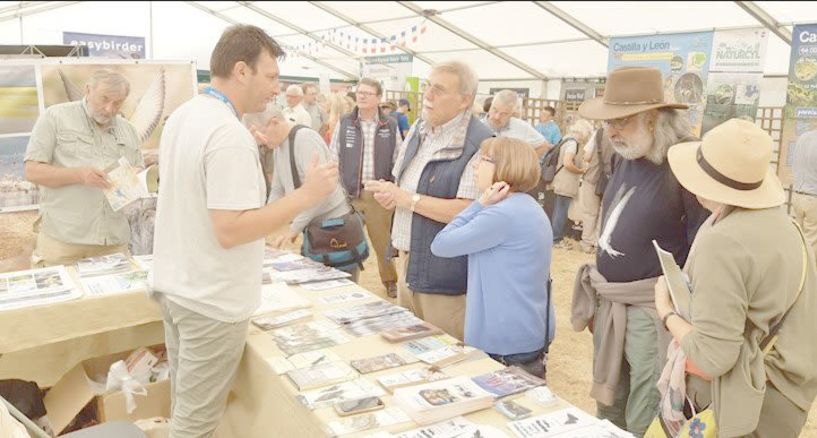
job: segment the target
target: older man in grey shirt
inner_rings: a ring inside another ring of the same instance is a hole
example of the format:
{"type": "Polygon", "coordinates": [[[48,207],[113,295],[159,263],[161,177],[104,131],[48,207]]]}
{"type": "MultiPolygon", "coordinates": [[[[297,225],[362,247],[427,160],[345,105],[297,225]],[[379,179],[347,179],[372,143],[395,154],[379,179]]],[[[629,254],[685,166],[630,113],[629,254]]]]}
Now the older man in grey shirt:
{"type": "Polygon", "coordinates": [[[801,134],[797,141],[793,154],[793,167],[794,181],[792,199],[792,207],[796,220],[801,226],[811,246],[817,251],[817,129],[801,134]]]}
{"type": "MultiPolygon", "coordinates": [[[[290,152],[289,135],[296,124],[288,120],[278,105],[270,105],[265,112],[246,115],[244,121],[250,128],[258,142],[272,150],[273,169],[268,202],[274,202],[295,190],[290,161],[290,152]]],[[[310,209],[304,211],[293,219],[288,231],[275,239],[274,245],[279,247],[287,242],[293,243],[301,232],[312,222],[340,217],[350,212],[351,208],[340,183],[337,186],[330,196],[321,203],[310,209]]],[[[301,181],[305,179],[305,172],[316,157],[321,163],[332,161],[334,157],[320,135],[312,129],[304,128],[297,130],[293,149],[295,166],[301,181]]],[[[353,280],[357,281],[358,269],[350,267],[349,269],[343,268],[353,275],[353,280]]]]}

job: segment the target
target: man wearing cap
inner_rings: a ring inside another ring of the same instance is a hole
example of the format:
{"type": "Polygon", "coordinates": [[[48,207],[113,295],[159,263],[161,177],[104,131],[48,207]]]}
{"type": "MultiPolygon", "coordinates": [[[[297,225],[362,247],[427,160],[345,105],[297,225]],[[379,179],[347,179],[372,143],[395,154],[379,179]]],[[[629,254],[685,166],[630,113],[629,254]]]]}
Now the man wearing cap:
{"type": "Polygon", "coordinates": [[[406,99],[399,99],[398,103],[398,107],[395,112],[397,116],[398,123],[398,127],[401,133],[401,138],[405,138],[410,128],[410,126],[407,114],[411,110],[409,101],[406,99]]]}
{"type": "Polygon", "coordinates": [[[654,68],[624,67],[609,73],[605,96],[584,102],[578,110],[583,118],[605,121],[605,130],[615,150],[621,157],[602,198],[602,222],[595,265],[580,268],[574,293],[572,322],[575,329],[591,328],[594,336],[594,382],[591,395],[597,401],[598,415],[639,436],[643,435],[658,411],[659,396],[656,385],[665,358],[669,337],[655,311],[653,287],[662,272],[652,241],[673,254],[679,265],[684,264],[698,228],[707,214],[693,196],[677,182],[666,161],[667,152],[675,144],[693,139],[683,105],[664,102],[663,80],[660,71],[654,68]]]}
{"type": "MultiPolygon", "coordinates": [[[[772,137],[752,122],[732,119],[708,131],[702,141],[675,145],[669,152],[668,161],[674,175],[712,214],[700,229],[686,266],[692,290],[689,318],[680,305],[676,314],[665,281],[655,283],[655,304],[659,316],[677,342],[671,348],[681,351],[689,374],[678,390],[685,391],[697,412],[709,406],[714,410],[717,436],[799,437],[817,390],[817,344],[812,339],[817,330],[817,275],[813,252],[805,237],[780,207],[785,201],[784,189],[769,164],[773,149],[772,137]]],[[[674,416],[662,409],[662,416],[665,420],[674,416]]]]}
{"type": "Polygon", "coordinates": [[[802,228],[812,248],[817,252],[817,129],[802,134],[798,139],[793,153],[794,157],[792,166],[794,181],[792,200],[792,209],[795,217],[802,228]]]}

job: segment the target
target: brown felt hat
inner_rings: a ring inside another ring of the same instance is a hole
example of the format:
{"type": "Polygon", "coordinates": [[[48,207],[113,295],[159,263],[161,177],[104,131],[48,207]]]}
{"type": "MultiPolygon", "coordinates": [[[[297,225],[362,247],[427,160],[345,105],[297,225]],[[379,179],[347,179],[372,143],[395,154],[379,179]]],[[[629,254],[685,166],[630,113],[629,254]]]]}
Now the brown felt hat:
{"type": "Polygon", "coordinates": [[[639,113],[658,108],[668,108],[685,109],[689,107],[684,104],[668,103],[664,101],[663,81],[661,72],[657,68],[637,67],[621,67],[609,73],[603,96],[583,102],[579,108],[580,117],[593,120],[607,120],[623,118],[639,113]]]}

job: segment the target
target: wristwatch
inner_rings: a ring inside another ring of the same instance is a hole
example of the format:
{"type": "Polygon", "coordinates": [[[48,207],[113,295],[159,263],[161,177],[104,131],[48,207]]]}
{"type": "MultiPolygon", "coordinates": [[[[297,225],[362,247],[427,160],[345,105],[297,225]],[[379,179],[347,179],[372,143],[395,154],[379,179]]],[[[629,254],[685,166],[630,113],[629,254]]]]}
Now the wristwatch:
{"type": "Polygon", "coordinates": [[[420,201],[421,197],[420,193],[416,193],[412,195],[410,208],[411,212],[415,212],[416,206],[419,201],[420,201]]]}

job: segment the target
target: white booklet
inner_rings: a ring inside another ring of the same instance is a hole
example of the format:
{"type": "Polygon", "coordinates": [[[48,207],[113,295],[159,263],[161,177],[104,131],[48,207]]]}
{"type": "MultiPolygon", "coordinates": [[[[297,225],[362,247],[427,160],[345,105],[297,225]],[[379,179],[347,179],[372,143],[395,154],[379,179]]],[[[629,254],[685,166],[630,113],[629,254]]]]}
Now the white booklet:
{"type": "Polygon", "coordinates": [[[111,187],[103,191],[113,211],[118,211],[133,202],[139,199],[154,196],[157,190],[158,184],[158,167],[154,165],[144,169],[142,169],[132,166],[125,157],[121,157],[114,168],[108,172],[108,177],[111,187]]]}
{"type": "Polygon", "coordinates": [[[400,423],[411,421],[409,417],[399,409],[392,407],[383,410],[333,421],[327,423],[327,428],[330,435],[334,437],[350,434],[362,431],[375,429],[389,426],[400,423]]]}
{"type": "Polygon", "coordinates": [[[288,371],[286,374],[299,391],[303,391],[343,382],[357,378],[360,375],[345,362],[339,361],[333,362],[322,362],[308,368],[300,368],[288,371]]]}
{"type": "Polygon", "coordinates": [[[309,283],[302,284],[299,286],[309,291],[322,291],[346,286],[350,286],[356,284],[352,281],[347,279],[337,279],[328,281],[309,283]]]}
{"type": "Polygon", "coordinates": [[[343,292],[333,295],[328,295],[319,297],[318,300],[321,304],[328,305],[336,305],[359,301],[364,300],[368,298],[373,298],[370,294],[360,291],[354,291],[352,292],[343,292]]]}
{"type": "Polygon", "coordinates": [[[488,408],[493,404],[493,395],[484,390],[474,383],[470,378],[464,376],[434,382],[422,385],[396,389],[393,398],[395,404],[406,412],[417,423],[423,425],[429,424],[449,418],[488,408]]]}
{"type": "Polygon", "coordinates": [[[147,288],[147,283],[148,271],[133,271],[123,273],[83,278],[82,282],[86,292],[90,296],[99,296],[122,293],[142,291],[147,288]]]}
{"type": "Polygon", "coordinates": [[[338,402],[374,396],[381,396],[385,394],[382,388],[366,379],[362,378],[352,381],[343,383],[320,389],[309,391],[297,396],[297,398],[303,405],[312,410],[331,406],[338,402]]]}
{"type": "Polygon", "coordinates": [[[0,311],[28,307],[65,301],[82,297],[82,291],[75,285],[64,266],[55,266],[46,268],[13,272],[0,274],[0,311]]]}
{"type": "Polygon", "coordinates": [[[509,422],[508,426],[518,438],[546,438],[560,436],[565,433],[572,433],[565,436],[572,436],[573,431],[598,424],[600,420],[574,407],[564,409],[522,420],[509,422]]]}
{"type": "Polygon", "coordinates": [[[691,293],[691,288],[686,276],[676,262],[673,255],[669,252],[661,248],[654,239],[652,242],[655,248],[669,291],[673,304],[675,312],[686,321],[691,321],[690,309],[691,293]]]}
{"type": "Polygon", "coordinates": [[[281,283],[263,284],[261,292],[261,303],[252,316],[258,316],[273,312],[291,311],[301,309],[305,309],[312,306],[311,302],[287,286],[281,283]]]}
{"type": "Polygon", "coordinates": [[[129,271],[133,268],[130,261],[122,252],[108,255],[82,259],[76,262],[77,270],[80,276],[89,276],[116,273],[129,271]]]}

